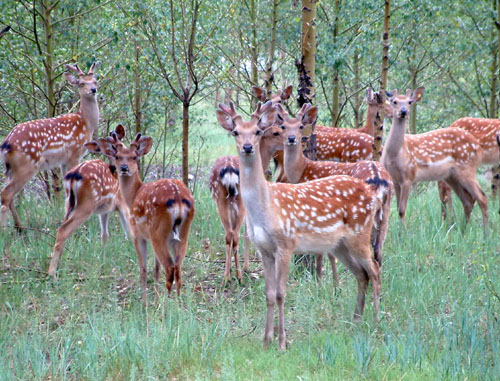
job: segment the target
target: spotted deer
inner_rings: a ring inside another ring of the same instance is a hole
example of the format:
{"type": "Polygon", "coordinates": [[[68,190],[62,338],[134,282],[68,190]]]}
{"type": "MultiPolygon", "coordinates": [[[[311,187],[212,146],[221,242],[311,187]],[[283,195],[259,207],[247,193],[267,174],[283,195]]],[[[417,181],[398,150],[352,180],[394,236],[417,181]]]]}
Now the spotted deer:
{"type": "MultiPolygon", "coordinates": [[[[278,104],[277,108],[278,112],[277,119],[282,131],[282,140],[284,148],[284,168],[287,179],[294,184],[318,179],[334,175],[347,175],[361,180],[370,185],[372,191],[378,195],[375,211],[373,230],[371,235],[375,258],[380,265],[382,264],[382,248],[387,233],[391,202],[394,192],[391,176],[380,162],[370,161],[362,161],[354,163],[340,163],[329,161],[313,161],[304,156],[299,142],[302,138],[302,133],[308,116],[306,112],[311,105],[305,104],[297,114],[295,118],[291,118],[285,110],[278,104]]],[[[336,281],[338,281],[335,266],[335,260],[332,254],[330,260],[336,281]]],[[[317,108],[313,106],[310,115],[317,115],[317,108]]]]}
{"type": "MultiPolygon", "coordinates": [[[[500,131],[500,119],[475,118],[465,117],[459,119],[451,124],[450,127],[457,127],[466,130],[478,140],[483,151],[482,159],[480,164],[493,166],[493,176],[491,185],[493,198],[496,198],[497,193],[500,186],[500,169],[498,161],[499,149],[495,138],[498,131],[500,131]]],[[[446,205],[451,203],[451,189],[443,182],[439,182],[440,197],[443,207],[443,217],[446,217],[446,205]]]]}
{"type": "MultiPolygon", "coordinates": [[[[259,103],[249,122],[244,120],[236,111],[232,103],[228,106],[220,104],[216,112],[219,124],[234,136],[240,161],[240,187],[242,199],[247,211],[248,230],[252,241],[262,256],[266,289],[267,310],[264,343],[266,347],[273,338],[274,306],[278,304],[278,349],[286,350],[286,339],[284,323],[284,306],[289,264],[293,251],[318,254],[332,253],[349,268],[358,281],[358,296],[354,316],[354,320],[360,320],[363,312],[367,286],[371,281],[373,290],[375,319],[378,315],[380,286],[380,268],[370,249],[370,237],[374,215],[375,196],[368,185],[360,180],[345,176],[333,176],[300,184],[270,183],[266,181],[262,167],[259,145],[262,136],[276,121],[276,110],[270,101],[263,106],[259,103]]],[[[309,110],[306,117],[313,120],[309,110]]]]}
{"type": "MultiPolygon", "coordinates": [[[[56,279],[56,273],[59,261],[66,241],[74,231],[94,214],[99,214],[102,242],[104,246],[109,236],[108,227],[108,215],[115,210],[119,212],[122,225],[126,235],[128,231],[128,209],[119,191],[118,178],[115,159],[110,157],[110,164],[98,159],[86,161],[69,170],[63,180],[66,203],[66,214],[63,222],[57,231],[56,238],[49,270],[49,275],[56,279]]],[[[85,143],[85,148],[90,152],[97,154],[102,153],[98,143],[94,141],[85,143]]],[[[119,124],[115,129],[116,136],[121,141],[125,135],[125,128],[119,124]]]]}
{"type": "Polygon", "coordinates": [[[14,197],[37,172],[55,168],[60,166],[64,175],[68,169],[77,165],[84,151],[84,143],[91,140],[93,134],[97,128],[99,117],[99,112],[97,100],[97,82],[94,72],[97,63],[93,63],[87,75],[77,66],[66,65],[67,69],[77,73],[78,78],[66,72],[65,77],[70,84],[77,87],[80,95],[80,108],[79,112],[58,116],[53,118],[30,121],[16,125],[0,145],[0,155],[5,165],[8,179],[7,185],[1,190],[0,226],[6,227],[8,207],[12,214],[16,227],[21,231],[21,223],[14,202],[14,197]]]}
{"type": "MultiPolygon", "coordinates": [[[[226,257],[224,277],[226,282],[231,276],[231,258],[234,257],[237,278],[241,281],[242,275],[238,257],[239,235],[240,230],[245,218],[246,211],[240,195],[239,186],[239,159],[235,156],[224,156],[217,159],[211,171],[209,185],[212,197],[216,203],[220,218],[225,231],[226,253],[226,257]]],[[[249,256],[247,238],[245,233],[245,244],[244,271],[249,271],[249,256]]]]}
{"type": "Polygon", "coordinates": [[[457,194],[463,205],[466,219],[468,222],[475,200],[479,203],[483,215],[484,234],[487,234],[487,223],[488,219],[487,200],[476,179],[476,172],[482,158],[482,151],[478,140],[465,130],[455,127],[451,127],[414,135],[404,134],[409,114],[410,105],[421,100],[425,88],[421,87],[413,91],[409,90],[405,95],[399,95],[396,90],[392,93],[388,93],[389,100],[393,109],[393,123],[386,142],[382,156],[381,161],[393,179],[400,218],[404,220],[409,193],[413,183],[421,181],[433,181],[444,180],[457,194]]]}
{"type": "MultiPolygon", "coordinates": [[[[226,282],[230,277],[231,257],[234,256],[237,277],[240,281],[242,277],[238,258],[239,232],[242,224],[245,218],[246,212],[241,196],[239,181],[239,158],[236,156],[224,156],[217,159],[211,171],[209,185],[212,197],[216,203],[221,221],[225,231],[226,249],[226,257],[224,277],[226,282]]],[[[265,139],[261,139],[260,150],[263,166],[263,170],[266,172],[269,166],[270,160],[277,151],[283,149],[281,134],[276,130],[271,129],[265,132],[265,139]]],[[[244,237],[245,247],[244,264],[243,269],[245,272],[249,271],[249,245],[246,224],[244,237]]]]}
{"type": "Polygon", "coordinates": [[[115,160],[118,173],[119,189],[129,211],[129,225],[138,257],[140,269],[140,281],[142,289],[142,301],[146,303],[147,257],[147,242],[151,241],[155,254],[154,278],[157,283],[159,279],[159,263],[163,266],[166,276],[166,288],[170,294],[174,280],[177,284],[177,294],[180,295],[182,285],[181,266],[185,257],[187,247],[190,228],[195,212],[194,201],[189,189],[180,181],[175,179],[161,179],[153,182],[143,183],[139,175],[138,160],[150,151],[152,144],[152,137],[143,137],[139,132],[128,148],[119,139],[114,132],[111,137],[98,139],[100,150],[107,156],[115,160]]]}

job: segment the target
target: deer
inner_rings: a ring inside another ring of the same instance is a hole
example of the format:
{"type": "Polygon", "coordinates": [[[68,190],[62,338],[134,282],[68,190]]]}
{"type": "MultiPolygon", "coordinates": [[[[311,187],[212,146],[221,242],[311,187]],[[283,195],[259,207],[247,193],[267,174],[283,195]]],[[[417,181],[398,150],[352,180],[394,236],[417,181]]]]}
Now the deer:
{"type": "MultiPolygon", "coordinates": [[[[236,156],[224,156],[217,159],[211,171],[209,185],[212,197],[216,203],[219,215],[225,232],[226,250],[226,256],[224,278],[224,282],[228,281],[231,275],[231,257],[234,257],[237,278],[241,283],[242,275],[238,258],[239,232],[242,224],[245,218],[246,212],[241,196],[239,184],[239,158],[236,156]]],[[[266,138],[261,141],[260,149],[264,173],[268,170],[270,160],[277,151],[283,148],[281,134],[276,130],[271,130],[265,133],[266,138]]],[[[249,246],[247,230],[245,224],[245,232],[244,236],[245,250],[243,272],[249,272],[249,246]]]]}
{"type": "Polygon", "coordinates": [[[66,72],[65,76],[68,83],[78,88],[80,99],[80,108],[78,112],[58,116],[53,118],[37,120],[22,123],[14,127],[0,145],[0,156],[5,165],[8,182],[1,192],[0,226],[6,227],[9,208],[18,231],[22,230],[21,222],[14,203],[14,197],[37,172],[52,169],[60,166],[63,174],[69,169],[77,165],[84,152],[84,143],[90,141],[97,128],[99,119],[99,111],[97,99],[97,80],[94,74],[96,63],[94,62],[86,75],[77,65],[66,65],[67,69],[76,73],[78,78],[66,72]]]}
{"type": "Polygon", "coordinates": [[[410,105],[420,101],[425,88],[421,87],[413,91],[407,90],[406,94],[400,95],[396,90],[387,94],[393,110],[393,123],[382,154],[381,161],[393,179],[397,201],[399,217],[404,221],[406,209],[410,190],[413,183],[423,181],[436,181],[443,180],[453,189],[462,202],[465,214],[466,221],[468,221],[475,201],[477,201],[481,209],[483,220],[484,235],[487,236],[487,225],[488,219],[487,200],[476,179],[476,171],[482,159],[482,152],[479,141],[466,131],[455,126],[414,135],[405,133],[409,112],[410,105]]]}
{"type": "MultiPolygon", "coordinates": [[[[128,209],[119,191],[118,178],[115,159],[110,157],[110,164],[98,159],[90,160],[81,163],[68,171],[63,179],[65,194],[66,214],[61,226],[57,229],[56,242],[54,246],[48,273],[56,280],[57,267],[63,251],[65,243],[72,233],[94,214],[99,214],[101,230],[101,240],[104,247],[109,237],[108,224],[109,214],[115,210],[119,212],[121,222],[126,238],[128,230],[128,209]]],[[[95,140],[84,144],[85,148],[92,153],[98,154],[102,153],[99,145],[95,140]]],[[[120,123],[114,131],[120,142],[125,136],[126,132],[124,127],[120,123]]]]}
{"type": "MultiPolygon", "coordinates": [[[[264,339],[264,346],[268,347],[273,338],[274,307],[278,305],[278,350],[286,350],[286,338],[284,322],[284,306],[289,265],[293,251],[318,254],[333,253],[356,277],[358,284],[358,294],[354,317],[354,321],[360,321],[364,308],[365,296],[368,283],[372,282],[375,316],[375,321],[378,317],[380,285],[380,268],[370,249],[370,237],[374,216],[375,196],[368,185],[361,180],[346,176],[333,176],[300,184],[270,183],[266,181],[262,166],[259,144],[264,132],[276,123],[276,110],[270,101],[263,105],[259,102],[249,121],[244,121],[236,111],[232,103],[227,106],[221,103],[216,111],[217,119],[220,125],[234,136],[240,162],[240,188],[242,199],[247,211],[247,219],[250,238],[260,253],[262,258],[265,278],[267,311],[264,339]]],[[[306,110],[305,123],[311,123],[316,119],[315,109],[306,110]]]]}
{"type": "MultiPolygon", "coordinates": [[[[302,132],[305,126],[305,116],[307,109],[312,106],[306,103],[297,114],[295,118],[291,118],[281,105],[277,105],[277,123],[281,127],[284,151],[284,167],[286,176],[290,183],[301,183],[334,175],[347,175],[361,180],[372,187],[373,192],[378,194],[373,230],[371,235],[374,254],[378,263],[382,265],[382,249],[387,233],[391,202],[394,192],[391,176],[380,162],[370,161],[362,161],[354,163],[340,163],[329,161],[314,161],[309,159],[303,154],[300,144],[302,137],[302,132]]],[[[335,282],[338,283],[334,256],[330,254],[330,260],[332,267],[335,282]]]]}
{"type": "MultiPolygon", "coordinates": [[[[476,138],[479,142],[483,152],[482,159],[480,165],[488,165],[493,166],[493,177],[491,186],[493,199],[495,198],[500,184],[500,175],[496,168],[498,164],[499,149],[496,140],[496,134],[500,129],[500,120],[496,119],[480,118],[463,117],[452,123],[449,127],[457,127],[466,130],[476,138]]],[[[442,212],[444,219],[446,216],[446,205],[451,203],[451,189],[443,181],[438,182],[440,197],[442,204],[442,212]]]]}
{"type": "Polygon", "coordinates": [[[100,151],[108,157],[115,160],[118,173],[118,179],[119,189],[129,212],[129,226],[138,258],[140,270],[140,280],[142,291],[142,302],[146,304],[147,258],[147,242],[151,241],[155,255],[155,262],[153,272],[155,281],[159,282],[159,264],[163,266],[166,276],[166,289],[170,295],[174,281],[177,286],[177,295],[180,296],[182,284],[181,266],[186,254],[190,229],[195,213],[194,201],[190,191],[182,181],[175,179],[161,179],[153,182],[143,183],[139,175],[138,160],[149,152],[152,146],[152,138],[143,136],[139,132],[127,148],[119,139],[116,133],[112,132],[110,137],[98,139],[100,151]]]}

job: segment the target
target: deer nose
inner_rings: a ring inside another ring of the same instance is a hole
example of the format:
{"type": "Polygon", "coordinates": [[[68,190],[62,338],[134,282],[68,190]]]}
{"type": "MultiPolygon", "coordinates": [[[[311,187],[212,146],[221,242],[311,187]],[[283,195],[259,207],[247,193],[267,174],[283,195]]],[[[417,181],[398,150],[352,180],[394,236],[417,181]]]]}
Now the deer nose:
{"type": "Polygon", "coordinates": [[[121,172],[127,172],[129,169],[128,165],[126,164],[122,164],[120,167],[121,172]]]}
{"type": "Polygon", "coordinates": [[[246,143],[243,145],[243,149],[245,153],[251,153],[253,152],[253,148],[252,144],[248,143],[246,143]]]}
{"type": "Polygon", "coordinates": [[[91,88],[91,91],[94,95],[96,93],[97,89],[95,88],[91,88]]]}
{"type": "Polygon", "coordinates": [[[288,137],[288,143],[291,144],[296,144],[296,142],[297,140],[295,135],[292,135],[288,137]]]}
{"type": "Polygon", "coordinates": [[[408,112],[406,107],[402,107],[400,111],[401,116],[404,117],[406,116],[408,112]]]}

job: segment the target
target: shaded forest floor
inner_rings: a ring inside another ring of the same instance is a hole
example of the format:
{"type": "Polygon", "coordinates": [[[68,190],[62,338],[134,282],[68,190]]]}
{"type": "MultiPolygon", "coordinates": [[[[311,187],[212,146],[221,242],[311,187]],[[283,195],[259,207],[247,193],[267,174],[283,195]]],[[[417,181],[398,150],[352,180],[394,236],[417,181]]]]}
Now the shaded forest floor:
{"type": "MultiPolygon", "coordinates": [[[[393,207],[389,234],[385,248],[382,285],[381,323],[374,329],[370,295],[362,324],[357,326],[350,323],[357,289],[352,275],[340,266],[341,288],[335,293],[329,271],[320,286],[311,276],[292,265],[289,279],[285,313],[289,350],[280,354],[274,344],[267,350],[262,349],[265,303],[264,283],[260,262],[252,250],[251,270],[241,286],[236,281],[222,286],[224,261],[223,231],[205,183],[200,181],[195,194],[197,213],[191,232],[188,254],[183,266],[184,290],[180,299],[166,296],[162,283],[155,292],[151,272],[147,308],[141,306],[137,259],[132,243],[124,240],[117,216],[112,217],[110,242],[102,248],[98,219],[94,216],[70,238],[59,267],[59,281],[55,283],[46,276],[56,229],[64,214],[62,203],[43,204],[28,194],[21,199],[21,218],[31,226],[26,234],[18,235],[10,229],[0,233],[3,249],[0,268],[0,379],[143,379],[147,378],[206,379],[216,378],[233,379],[436,379],[448,378],[495,379],[500,373],[500,302],[492,293],[500,291],[500,259],[498,206],[490,202],[490,237],[483,241],[479,209],[475,208],[471,224],[462,226],[463,214],[455,198],[456,217],[442,222],[435,184],[420,187],[411,195],[406,228],[401,225],[393,207]]],[[[151,249],[148,268],[152,268],[151,249]]]]}

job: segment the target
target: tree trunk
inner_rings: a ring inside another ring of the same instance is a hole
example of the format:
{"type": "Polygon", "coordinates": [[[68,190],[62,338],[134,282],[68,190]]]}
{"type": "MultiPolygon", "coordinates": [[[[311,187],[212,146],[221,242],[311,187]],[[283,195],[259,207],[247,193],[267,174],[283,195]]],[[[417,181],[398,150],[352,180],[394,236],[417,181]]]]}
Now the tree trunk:
{"type": "Polygon", "coordinates": [[[316,15],[316,0],[302,0],[302,4],[301,21],[302,25],[301,40],[301,52],[302,56],[300,61],[296,63],[299,75],[298,101],[299,107],[306,103],[315,103],[315,87],[314,89],[315,71],[316,41],[316,25],[315,21],[316,15]]]}
{"type": "MultiPolygon", "coordinates": [[[[340,94],[339,75],[339,62],[334,62],[332,81],[332,105],[331,112],[332,126],[337,126],[339,117],[339,107],[340,103],[339,98],[340,94]]],[[[334,15],[333,36],[332,34],[333,42],[333,46],[336,51],[336,45],[338,33],[339,25],[339,17],[340,6],[341,0],[335,0],[334,5],[334,15]]]]}
{"type": "Polygon", "coordinates": [[[273,0],[273,7],[271,27],[271,39],[269,49],[269,54],[268,61],[266,66],[265,81],[265,86],[267,94],[267,98],[270,99],[272,95],[272,85],[274,80],[273,71],[273,67],[275,52],[276,40],[277,18],[277,8],[279,0],[273,0]]]}
{"type": "MultiPolygon", "coordinates": [[[[389,62],[389,32],[390,8],[391,0],[385,0],[384,9],[384,29],[382,37],[382,64],[380,84],[380,94],[382,99],[382,103],[385,103],[386,97],[386,91],[389,62]]],[[[379,161],[382,153],[383,122],[385,117],[383,107],[375,119],[375,134],[373,156],[375,161],[379,161]]]]}
{"type": "MultiPolygon", "coordinates": [[[[416,134],[417,132],[416,126],[417,116],[417,103],[413,103],[410,107],[410,130],[412,134],[416,134]]],[[[411,74],[411,89],[413,90],[417,88],[417,72],[416,68],[411,67],[410,70],[411,74]]]]}
{"type": "Polygon", "coordinates": [[[142,104],[141,81],[139,65],[140,48],[136,38],[134,40],[134,98],[135,130],[136,135],[142,131],[142,104]]]}
{"type": "MultiPolygon", "coordinates": [[[[258,86],[258,56],[257,33],[257,14],[255,0],[251,0],[249,5],[250,9],[251,33],[251,45],[250,49],[251,61],[251,81],[254,86],[258,86]]],[[[256,97],[252,96],[251,99],[251,110],[255,110],[257,103],[256,97]]]]}
{"type": "Polygon", "coordinates": [[[359,48],[356,48],[354,52],[354,59],[353,66],[354,78],[353,82],[355,91],[354,100],[353,102],[354,106],[355,128],[360,128],[362,123],[361,116],[361,109],[362,101],[361,92],[360,69],[360,63],[361,57],[359,48]]]}
{"type": "Polygon", "coordinates": [[[188,158],[189,131],[189,103],[183,101],[183,128],[182,151],[182,178],[185,185],[188,186],[189,163],[188,158]]]}
{"type": "MultiPolygon", "coordinates": [[[[491,118],[497,118],[497,88],[498,66],[498,50],[497,46],[493,47],[497,39],[496,32],[496,28],[492,28],[491,33],[492,33],[491,40],[492,46],[491,53],[492,53],[490,69],[490,74],[491,78],[490,83],[490,93],[489,116],[491,118]]],[[[493,0],[493,9],[496,10],[496,0],[493,0]]]]}

